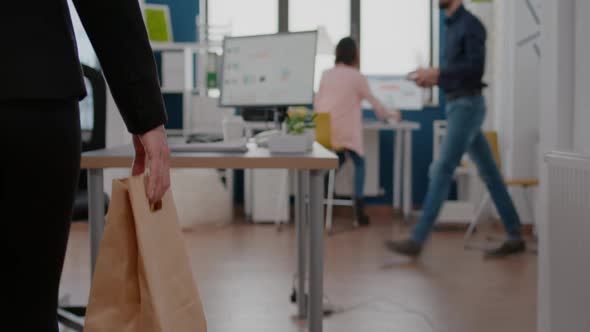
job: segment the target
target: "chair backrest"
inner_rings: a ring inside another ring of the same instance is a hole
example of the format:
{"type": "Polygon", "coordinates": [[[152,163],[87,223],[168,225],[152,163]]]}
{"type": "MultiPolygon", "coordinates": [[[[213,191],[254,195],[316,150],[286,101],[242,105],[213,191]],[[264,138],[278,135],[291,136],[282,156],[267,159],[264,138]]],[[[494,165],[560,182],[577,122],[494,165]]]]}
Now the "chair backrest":
{"type": "MultiPolygon", "coordinates": [[[[107,99],[107,91],[106,84],[101,71],[86,65],[82,65],[83,73],[88,83],[89,95],[85,98],[91,98],[92,104],[92,122],[92,128],[85,128],[82,132],[82,151],[88,151],[106,148],[106,133],[107,99]]],[[[82,170],[80,174],[78,189],[84,191],[87,187],[87,174],[86,170],[82,170]]]]}
{"type": "Polygon", "coordinates": [[[106,84],[101,71],[86,65],[82,65],[83,73],[89,85],[88,87],[91,93],[86,98],[92,98],[92,128],[85,128],[83,135],[82,151],[88,151],[106,148],[106,124],[107,102],[107,95],[106,84]]]}
{"type": "Polygon", "coordinates": [[[495,161],[499,169],[503,168],[502,167],[500,155],[499,144],[498,133],[494,131],[485,131],[484,134],[487,140],[493,155],[495,161]]]}
{"type": "Polygon", "coordinates": [[[316,116],[314,120],[315,126],[315,131],[316,141],[323,146],[328,149],[332,150],[331,131],[331,118],[329,113],[316,113],[316,116]]]}

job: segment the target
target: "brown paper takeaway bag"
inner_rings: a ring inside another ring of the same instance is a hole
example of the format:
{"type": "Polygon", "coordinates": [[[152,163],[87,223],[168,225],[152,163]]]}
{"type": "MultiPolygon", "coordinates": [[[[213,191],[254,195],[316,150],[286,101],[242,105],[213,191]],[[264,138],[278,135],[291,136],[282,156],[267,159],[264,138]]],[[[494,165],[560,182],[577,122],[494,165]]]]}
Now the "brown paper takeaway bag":
{"type": "Polygon", "coordinates": [[[145,192],[143,177],[133,177],[128,179],[113,181],[111,203],[106,219],[106,225],[95,269],[85,321],[85,332],[206,332],[207,328],[203,309],[191,270],[189,261],[179,225],[176,209],[170,190],[165,196],[158,211],[151,211],[145,192]]]}

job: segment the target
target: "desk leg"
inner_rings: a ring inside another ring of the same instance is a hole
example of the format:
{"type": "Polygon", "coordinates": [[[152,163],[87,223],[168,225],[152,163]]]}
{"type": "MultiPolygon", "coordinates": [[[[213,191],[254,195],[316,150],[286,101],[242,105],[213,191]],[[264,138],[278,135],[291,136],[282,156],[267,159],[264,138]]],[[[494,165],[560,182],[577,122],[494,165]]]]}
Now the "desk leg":
{"type": "Polygon", "coordinates": [[[230,209],[231,221],[235,220],[235,210],[233,194],[234,192],[234,188],[235,170],[233,169],[226,169],[225,172],[226,185],[226,189],[230,196],[228,209],[229,208],[230,209]]]}
{"type": "Polygon", "coordinates": [[[244,169],[244,205],[246,220],[251,221],[252,219],[252,202],[253,198],[252,193],[252,183],[253,171],[248,169],[244,169]]]}
{"type": "Polygon", "coordinates": [[[401,175],[402,148],[402,144],[404,137],[404,130],[400,129],[395,132],[394,157],[394,168],[393,191],[393,206],[394,210],[399,211],[401,207],[401,175]]]}
{"type": "Polygon", "coordinates": [[[405,219],[409,218],[412,211],[412,146],[412,130],[405,130],[404,141],[404,192],[403,205],[403,212],[405,219]]]}
{"type": "Polygon", "coordinates": [[[305,318],[307,313],[306,310],[307,306],[305,284],[307,278],[306,275],[306,223],[307,219],[306,214],[306,200],[307,192],[305,182],[308,175],[306,171],[296,171],[295,176],[296,193],[295,200],[295,213],[296,231],[297,253],[297,269],[296,278],[297,282],[296,289],[296,294],[299,318],[305,318]]]}
{"type": "Polygon", "coordinates": [[[324,258],[324,216],[323,211],[324,203],[324,177],[322,171],[312,171],[310,182],[310,217],[309,221],[310,233],[310,261],[309,304],[308,332],[321,332],[323,327],[323,280],[324,258]]]}
{"type": "Polygon", "coordinates": [[[94,269],[104,229],[105,214],[104,209],[105,204],[104,200],[103,177],[103,169],[90,169],[88,172],[88,187],[89,209],[90,241],[91,265],[91,277],[94,273],[94,269]]]}
{"type": "MultiPolygon", "coordinates": [[[[253,219],[253,202],[254,198],[253,187],[254,169],[243,169],[244,177],[244,205],[246,220],[251,222],[253,219]]],[[[254,131],[250,128],[246,128],[244,133],[247,140],[253,137],[254,131]]]]}

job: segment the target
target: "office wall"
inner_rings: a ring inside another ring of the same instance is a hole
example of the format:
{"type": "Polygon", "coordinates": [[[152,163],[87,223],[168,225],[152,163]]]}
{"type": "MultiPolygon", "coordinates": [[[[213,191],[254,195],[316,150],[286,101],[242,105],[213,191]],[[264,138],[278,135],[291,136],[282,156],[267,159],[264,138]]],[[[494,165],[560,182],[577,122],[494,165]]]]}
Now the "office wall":
{"type": "MultiPolygon", "coordinates": [[[[493,28],[497,36],[500,36],[492,46],[494,50],[492,60],[495,64],[494,71],[495,83],[499,85],[496,89],[493,97],[495,101],[494,123],[493,128],[498,131],[501,157],[506,161],[508,153],[508,149],[509,143],[512,139],[513,125],[507,110],[512,110],[514,103],[514,58],[512,53],[515,38],[514,33],[515,19],[514,6],[513,2],[501,1],[494,1],[494,24],[493,28]]],[[[504,167],[508,164],[505,162],[504,167]]]]}
{"type": "MultiPolygon", "coordinates": [[[[541,42],[542,48],[540,88],[540,107],[541,111],[540,126],[540,145],[542,154],[555,150],[570,150],[573,146],[573,140],[575,97],[575,40],[574,35],[576,19],[575,0],[542,0],[543,9],[541,25],[541,42]]],[[[539,241],[538,289],[537,323],[539,332],[552,332],[557,330],[552,329],[551,314],[556,310],[568,310],[567,307],[558,308],[552,305],[550,284],[549,253],[551,249],[548,242],[547,226],[549,222],[559,222],[548,220],[548,196],[547,169],[543,161],[539,158],[541,184],[539,191],[539,198],[537,208],[537,221],[539,241]]],[[[588,0],[578,0],[578,2],[585,2],[588,0]]],[[[590,15],[587,11],[584,15],[590,15]]]]}
{"type": "MultiPolygon", "coordinates": [[[[567,151],[574,150],[585,153],[590,153],[587,146],[590,141],[585,124],[590,123],[588,112],[588,84],[590,84],[589,65],[587,61],[590,52],[587,43],[588,23],[587,18],[590,14],[590,3],[586,0],[543,0],[542,43],[543,48],[540,101],[542,114],[541,119],[541,150],[543,154],[555,150],[567,151]]],[[[546,165],[540,159],[541,171],[541,183],[537,213],[539,241],[537,326],[537,332],[551,332],[560,330],[552,319],[552,314],[572,314],[567,305],[555,303],[550,285],[561,281],[553,279],[550,267],[550,254],[553,249],[549,244],[548,224],[559,222],[559,220],[548,220],[548,174],[546,165]]]]}
{"type": "MultiPolygon", "coordinates": [[[[590,54],[587,35],[590,28],[587,18],[590,14],[590,3],[586,0],[543,0],[542,43],[543,56],[542,61],[540,104],[542,113],[541,120],[541,150],[543,154],[555,150],[567,151],[572,150],[584,153],[590,153],[588,146],[590,139],[586,125],[590,123],[588,89],[590,82],[590,66],[587,61],[590,54]]],[[[560,220],[548,220],[548,196],[547,169],[541,159],[541,183],[537,215],[539,230],[539,262],[538,301],[538,332],[551,332],[560,330],[551,319],[553,313],[559,312],[568,314],[570,310],[567,306],[554,304],[550,284],[561,280],[550,280],[552,277],[549,263],[551,248],[548,242],[547,226],[560,220]]]]}
{"type": "Polygon", "coordinates": [[[575,110],[574,133],[574,149],[579,152],[590,154],[590,52],[590,45],[588,33],[590,32],[590,20],[587,19],[590,14],[590,1],[586,0],[577,0],[575,6],[576,17],[575,20],[576,24],[575,29],[575,43],[576,47],[575,52],[575,71],[576,75],[575,82],[575,110]]]}
{"type": "Polygon", "coordinates": [[[514,53],[515,58],[514,85],[514,107],[512,111],[513,125],[512,141],[510,145],[511,149],[508,154],[509,158],[506,173],[508,177],[519,178],[538,177],[537,169],[538,151],[539,117],[539,78],[541,53],[537,43],[538,39],[537,35],[540,28],[535,17],[537,9],[533,9],[529,6],[535,6],[536,0],[523,0],[515,2],[516,26],[516,37],[514,53]]]}
{"type": "Polygon", "coordinates": [[[496,84],[499,90],[495,95],[496,103],[496,119],[495,126],[500,134],[501,150],[505,176],[517,178],[537,177],[538,144],[539,134],[539,79],[541,51],[539,43],[540,39],[539,12],[538,0],[518,0],[516,1],[498,1],[496,5],[496,14],[495,25],[504,38],[496,41],[497,51],[494,58],[497,76],[496,84]]]}
{"type": "MultiPolygon", "coordinates": [[[[494,102],[493,127],[499,134],[503,174],[509,178],[533,178],[539,175],[539,149],[540,103],[539,98],[542,49],[540,28],[541,14],[540,0],[516,0],[514,1],[495,1],[493,27],[496,37],[489,46],[493,48],[492,56],[494,75],[493,84],[495,88],[493,95],[494,102]]],[[[521,217],[526,224],[536,219],[530,213],[521,188],[513,188],[512,195],[521,217]]]]}

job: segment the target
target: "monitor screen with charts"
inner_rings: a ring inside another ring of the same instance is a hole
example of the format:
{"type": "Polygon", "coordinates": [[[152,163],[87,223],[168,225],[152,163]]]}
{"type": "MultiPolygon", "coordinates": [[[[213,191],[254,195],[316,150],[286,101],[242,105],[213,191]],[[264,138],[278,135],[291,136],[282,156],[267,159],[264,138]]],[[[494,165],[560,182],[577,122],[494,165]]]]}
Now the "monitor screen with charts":
{"type": "Polygon", "coordinates": [[[308,32],[253,36],[247,37],[227,37],[224,42],[220,105],[227,107],[264,107],[309,105],[313,103],[314,74],[317,43],[317,31],[308,32]]]}
{"type": "MultiPolygon", "coordinates": [[[[423,110],[425,95],[424,90],[411,81],[402,76],[367,76],[370,88],[375,97],[381,101],[384,105],[386,107],[390,109],[409,110],[423,110]]],[[[371,109],[372,107],[367,101],[363,101],[363,109],[371,109]]]]}

